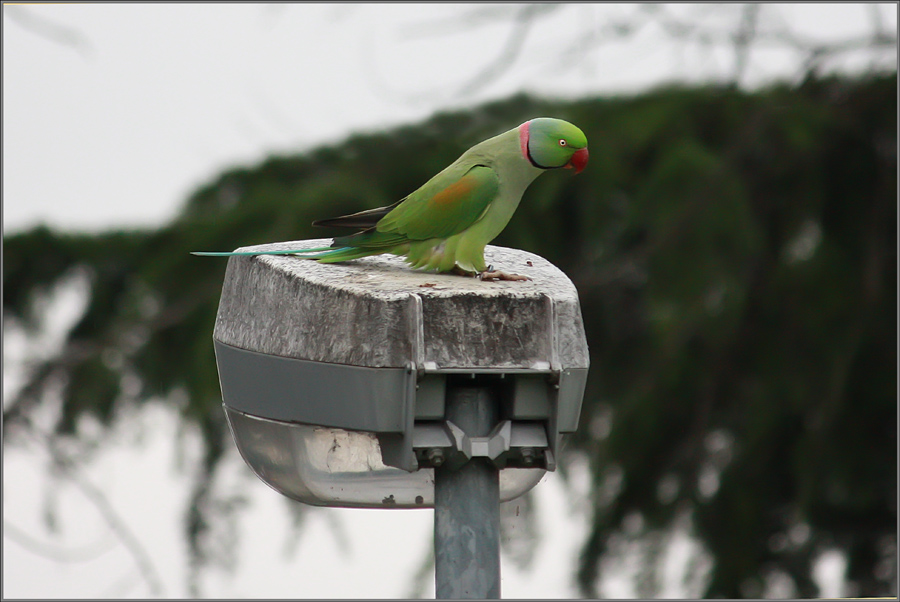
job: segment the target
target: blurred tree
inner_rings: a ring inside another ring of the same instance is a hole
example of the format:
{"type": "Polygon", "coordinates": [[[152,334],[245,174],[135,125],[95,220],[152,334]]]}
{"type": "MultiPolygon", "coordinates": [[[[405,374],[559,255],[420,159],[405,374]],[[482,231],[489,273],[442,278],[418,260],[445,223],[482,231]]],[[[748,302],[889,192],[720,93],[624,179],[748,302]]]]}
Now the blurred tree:
{"type": "Polygon", "coordinates": [[[178,219],[157,230],[79,234],[39,228],[4,238],[3,302],[6,327],[34,333],[41,323],[41,300],[54,285],[72,276],[86,283],[87,305],[58,352],[34,362],[22,386],[5,402],[3,431],[8,441],[37,433],[49,441],[103,442],[83,425],[88,415],[108,428],[125,409],[164,399],[203,434],[204,456],[186,511],[186,533],[196,570],[215,555],[204,536],[217,512],[210,485],[228,442],[210,337],[226,262],[189,256],[190,251],[323,236],[308,225],[317,218],[384,205],[406,195],[476,142],[537,115],[554,115],[582,126],[590,141],[591,164],[577,179],[558,174],[538,179],[496,244],[524,248],[547,257],[570,275],[580,292],[593,364],[580,428],[568,451],[590,459],[593,513],[577,574],[582,593],[596,597],[603,559],[629,539],[644,550],[641,595],[653,596],[660,566],[653,552],[662,532],[687,523],[713,561],[699,596],[760,597],[770,579],[787,576],[796,596],[817,596],[810,567],[820,552],[833,548],[846,553],[850,593],[863,596],[896,595],[897,465],[896,348],[897,74],[851,79],[811,77],[797,88],[778,86],[753,94],[729,87],[660,90],[632,98],[553,102],[520,96],[460,113],[440,114],[419,126],[359,137],[300,156],[273,157],[254,168],[229,170],[193,194],[178,219]],[[37,415],[45,416],[57,398],[62,399],[51,432],[41,432],[37,415]]]}

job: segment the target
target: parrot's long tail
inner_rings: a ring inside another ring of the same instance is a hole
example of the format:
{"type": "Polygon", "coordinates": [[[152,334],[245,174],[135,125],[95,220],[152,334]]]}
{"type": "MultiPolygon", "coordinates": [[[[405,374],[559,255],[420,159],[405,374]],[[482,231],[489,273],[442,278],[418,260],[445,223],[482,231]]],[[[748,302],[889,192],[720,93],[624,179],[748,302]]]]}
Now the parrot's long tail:
{"type": "Polygon", "coordinates": [[[322,263],[333,263],[355,259],[384,252],[380,250],[375,251],[353,247],[321,247],[319,248],[263,251],[227,252],[192,252],[193,255],[202,256],[227,257],[232,256],[277,255],[296,255],[302,258],[316,260],[322,263]]]}
{"type": "Polygon", "coordinates": [[[228,252],[191,252],[192,255],[201,256],[214,256],[218,257],[239,256],[270,255],[278,255],[301,254],[312,253],[333,250],[333,247],[321,247],[319,248],[283,250],[236,252],[238,251],[228,252]]]}

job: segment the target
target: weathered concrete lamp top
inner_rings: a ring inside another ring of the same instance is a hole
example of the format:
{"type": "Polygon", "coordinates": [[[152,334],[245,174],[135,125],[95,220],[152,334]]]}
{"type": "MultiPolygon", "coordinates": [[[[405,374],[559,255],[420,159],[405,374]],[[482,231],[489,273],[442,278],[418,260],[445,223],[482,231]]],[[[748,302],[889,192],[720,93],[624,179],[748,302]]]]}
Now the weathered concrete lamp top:
{"type": "MultiPolygon", "coordinates": [[[[400,257],[381,255],[338,264],[322,264],[290,255],[230,257],[213,335],[225,408],[237,444],[246,461],[263,480],[286,495],[304,502],[323,505],[419,507],[432,505],[431,466],[484,454],[501,468],[501,496],[510,500],[530,488],[555,462],[560,435],[576,430],[588,365],[588,354],[576,289],[563,273],[538,255],[489,245],[484,256],[495,269],[530,277],[529,281],[491,281],[412,270],[400,257]],[[485,441],[469,440],[444,419],[444,402],[446,387],[460,385],[466,379],[502,389],[502,422],[485,441]]],[[[330,238],[247,247],[241,251],[327,247],[330,238]]]]}

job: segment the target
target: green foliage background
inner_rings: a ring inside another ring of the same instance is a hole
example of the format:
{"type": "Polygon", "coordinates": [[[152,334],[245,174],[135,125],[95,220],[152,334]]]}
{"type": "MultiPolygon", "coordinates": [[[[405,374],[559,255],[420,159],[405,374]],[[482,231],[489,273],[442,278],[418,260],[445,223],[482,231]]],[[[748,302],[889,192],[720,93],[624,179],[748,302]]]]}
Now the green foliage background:
{"type": "MultiPolygon", "coordinates": [[[[79,419],[89,413],[108,426],[122,409],[165,397],[204,434],[205,459],[187,511],[186,534],[196,563],[205,559],[202,536],[209,525],[210,480],[230,441],[222,413],[211,336],[226,261],[193,257],[188,253],[328,235],[309,226],[312,220],[385,205],[408,194],[474,143],[538,115],[561,117],[581,126],[590,140],[591,164],[576,178],[570,172],[545,174],[532,185],[511,223],[495,243],[541,254],[566,271],[580,292],[592,363],[580,429],[568,448],[589,458],[593,482],[593,515],[576,575],[583,594],[594,597],[602,559],[617,536],[643,541],[649,561],[663,531],[686,517],[714,561],[705,596],[757,597],[771,574],[788,574],[800,598],[817,596],[810,565],[819,552],[833,546],[846,552],[851,593],[863,596],[896,595],[897,469],[897,81],[894,75],[857,79],[811,79],[797,87],[779,86],[752,94],[729,88],[662,89],[635,97],[550,101],[521,96],[460,113],[438,115],[423,124],[363,135],[299,156],[273,157],[255,167],[230,169],[193,194],[176,220],[157,230],[79,234],[40,228],[4,237],[3,318],[33,329],[40,323],[38,299],[56,282],[74,272],[89,276],[90,302],[59,354],[35,366],[21,394],[5,403],[4,432],[12,442],[53,389],[61,385],[63,403],[55,435],[80,437],[79,419]],[[124,375],[140,386],[122,388],[124,375]]],[[[656,583],[651,570],[638,592],[650,597],[656,583]]]]}

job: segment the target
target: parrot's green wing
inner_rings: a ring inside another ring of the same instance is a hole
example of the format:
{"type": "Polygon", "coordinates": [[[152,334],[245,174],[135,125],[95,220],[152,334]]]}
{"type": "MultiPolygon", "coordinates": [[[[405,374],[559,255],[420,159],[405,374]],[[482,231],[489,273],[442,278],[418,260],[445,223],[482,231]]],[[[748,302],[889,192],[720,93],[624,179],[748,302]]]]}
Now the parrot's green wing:
{"type": "Polygon", "coordinates": [[[484,165],[474,165],[456,180],[450,171],[439,174],[409,196],[380,220],[375,228],[378,233],[400,233],[410,240],[424,240],[434,238],[447,238],[463,231],[477,221],[496,197],[499,189],[499,179],[494,170],[484,165]]]}

